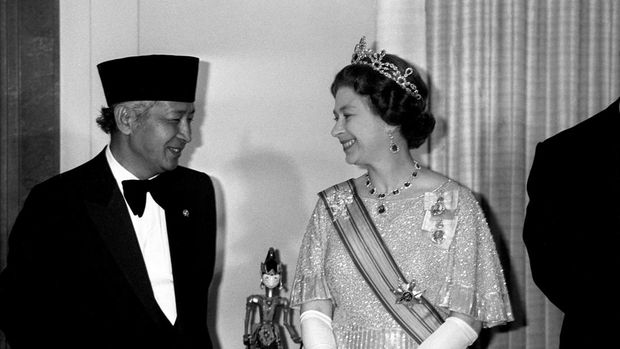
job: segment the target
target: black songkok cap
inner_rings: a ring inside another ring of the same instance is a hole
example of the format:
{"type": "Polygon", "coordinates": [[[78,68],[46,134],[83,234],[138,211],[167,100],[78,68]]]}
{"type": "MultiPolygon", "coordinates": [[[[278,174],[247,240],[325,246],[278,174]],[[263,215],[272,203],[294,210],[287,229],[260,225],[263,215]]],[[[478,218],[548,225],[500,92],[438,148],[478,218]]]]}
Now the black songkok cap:
{"type": "Polygon", "coordinates": [[[146,100],[161,101],[194,102],[195,98],[199,59],[195,57],[168,55],[147,55],[121,58],[103,62],[97,65],[108,106],[127,101],[141,101],[146,100]]]}

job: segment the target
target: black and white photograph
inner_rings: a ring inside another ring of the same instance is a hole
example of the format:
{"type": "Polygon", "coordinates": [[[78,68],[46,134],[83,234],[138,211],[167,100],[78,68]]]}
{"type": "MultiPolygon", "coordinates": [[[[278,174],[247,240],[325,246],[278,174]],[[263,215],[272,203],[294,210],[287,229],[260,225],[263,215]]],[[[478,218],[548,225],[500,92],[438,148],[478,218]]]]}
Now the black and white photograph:
{"type": "Polygon", "coordinates": [[[620,61],[620,1],[609,0],[1,0],[0,5],[0,349],[468,349],[573,349],[616,347],[615,277],[620,269],[620,229],[620,61]]]}

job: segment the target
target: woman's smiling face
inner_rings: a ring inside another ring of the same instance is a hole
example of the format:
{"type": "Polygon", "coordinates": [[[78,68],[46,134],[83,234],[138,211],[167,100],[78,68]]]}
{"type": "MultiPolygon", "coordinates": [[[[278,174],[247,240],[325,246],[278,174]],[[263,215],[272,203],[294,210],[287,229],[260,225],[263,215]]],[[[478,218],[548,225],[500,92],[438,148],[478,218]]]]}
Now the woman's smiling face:
{"type": "Polygon", "coordinates": [[[345,159],[347,163],[362,166],[377,162],[381,157],[386,156],[389,146],[389,138],[387,137],[386,128],[387,124],[371,109],[367,98],[358,94],[350,87],[344,86],[338,89],[335,95],[334,115],[335,125],[331,131],[331,135],[339,140],[346,155],[345,159]]]}

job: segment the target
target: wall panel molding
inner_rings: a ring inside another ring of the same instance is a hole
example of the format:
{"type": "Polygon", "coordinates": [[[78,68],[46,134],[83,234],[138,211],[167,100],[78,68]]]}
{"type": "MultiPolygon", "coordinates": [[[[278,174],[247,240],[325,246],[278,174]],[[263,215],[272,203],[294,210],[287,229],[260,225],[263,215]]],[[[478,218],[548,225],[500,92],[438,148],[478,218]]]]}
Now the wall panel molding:
{"type": "MultiPolygon", "coordinates": [[[[59,24],[58,1],[14,0],[1,0],[0,5],[0,269],[4,268],[8,251],[7,242],[10,229],[30,189],[37,183],[59,172],[59,24]]],[[[0,332],[0,349],[7,348],[2,334],[0,332]]]]}

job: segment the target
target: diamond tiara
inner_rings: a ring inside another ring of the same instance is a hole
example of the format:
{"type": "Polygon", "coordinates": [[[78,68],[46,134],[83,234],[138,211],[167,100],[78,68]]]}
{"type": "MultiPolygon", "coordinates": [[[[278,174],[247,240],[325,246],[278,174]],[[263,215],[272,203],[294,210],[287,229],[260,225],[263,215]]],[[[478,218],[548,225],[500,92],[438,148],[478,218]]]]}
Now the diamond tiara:
{"type": "Polygon", "coordinates": [[[400,86],[409,94],[419,100],[423,99],[422,98],[417,89],[416,85],[408,81],[407,77],[413,73],[413,68],[407,67],[403,75],[400,71],[397,66],[391,63],[382,61],[386,53],[385,49],[378,52],[373,51],[372,49],[367,47],[366,38],[364,35],[355,47],[353,55],[351,60],[351,64],[356,64],[369,65],[376,71],[394,81],[400,86]]]}

